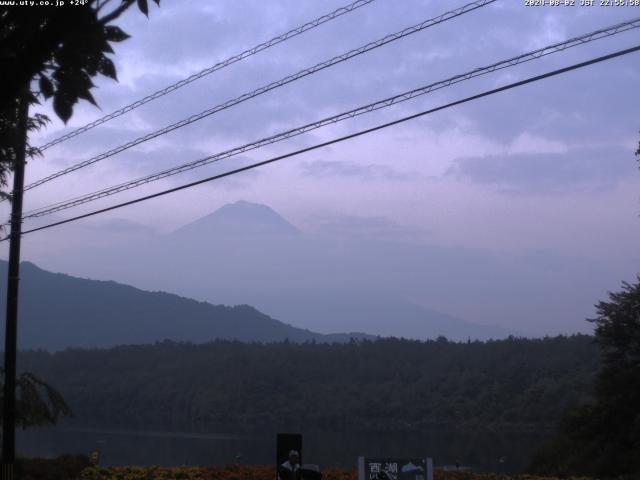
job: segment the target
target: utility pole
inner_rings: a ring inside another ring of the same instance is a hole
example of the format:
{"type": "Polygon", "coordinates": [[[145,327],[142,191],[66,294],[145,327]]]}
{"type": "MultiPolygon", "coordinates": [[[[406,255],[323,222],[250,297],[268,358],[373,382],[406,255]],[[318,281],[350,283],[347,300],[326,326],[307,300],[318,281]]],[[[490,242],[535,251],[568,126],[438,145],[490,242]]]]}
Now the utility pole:
{"type": "Polygon", "coordinates": [[[26,157],[27,127],[28,110],[29,106],[27,96],[23,94],[18,100],[17,111],[17,136],[15,148],[15,162],[13,168],[13,179],[12,208],[10,226],[8,274],[7,291],[4,363],[4,386],[2,430],[2,461],[1,480],[13,480],[14,476],[15,448],[16,372],[17,340],[17,330],[21,234],[24,176],[26,157]]]}

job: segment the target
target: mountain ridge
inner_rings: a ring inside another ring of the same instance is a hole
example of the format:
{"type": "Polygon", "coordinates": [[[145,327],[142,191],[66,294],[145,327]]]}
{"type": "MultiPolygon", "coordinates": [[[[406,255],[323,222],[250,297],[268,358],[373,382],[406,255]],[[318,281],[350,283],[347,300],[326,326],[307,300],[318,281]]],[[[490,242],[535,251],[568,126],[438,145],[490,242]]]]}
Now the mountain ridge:
{"type": "Polygon", "coordinates": [[[170,236],[200,235],[208,236],[212,234],[227,236],[242,234],[294,235],[301,232],[274,210],[266,205],[240,200],[233,203],[226,204],[209,214],[199,218],[192,222],[179,228],[171,233],[170,236]]]}
{"type": "MultiPolygon", "coordinates": [[[[332,331],[367,332],[376,336],[426,339],[441,336],[454,340],[506,338],[510,335],[521,336],[520,332],[502,327],[468,321],[446,312],[442,299],[452,295],[446,283],[455,278],[449,267],[450,261],[467,269],[478,259],[458,255],[447,263],[442,261],[442,251],[435,247],[378,242],[377,238],[324,237],[300,231],[270,207],[241,200],[224,206],[168,234],[140,236],[120,236],[110,244],[101,230],[96,237],[83,230],[80,245],[73,245],[59,255],[42,256],[37,262],[51,270],[69,272],[83,277],[110,279],[148,291],[172,292],[185,298],[203,300],[213,305],[250,305],[270,318],[305,329],[304,339],[311,334],[330,335],[332,331]],[[444,306],[444,310],[430,308],[431,301],[444,306]],[[425,267],[432,273],[433,278],[424,277],[425,267]]],[[[346,338],[338,333],[333,339],[342,341],[346,338]]],[[[244,332],[242,338],[255,339],[244,332]]],[[[477,295],[475,286],[471,295],[477,295]]]]}
{"type": "MultiPolygon", "coordinates": [[[[167,340],[201,343],[219,339],[267,343],[287,340],[295,342],[315,341],[320,342],[343,342],[355,338],[375,338],[362,333],[322,334],[290,325],[275,319],[248,305],[216,305],[161,291],[147,291],[108,280],[94,280],[45,271],[29,261],[21,263],[20,312],[18,334],[20,348],[58,350],[73,347],[110,347],[123,344],[141,344],[167,340]]],[[[0,289],[6,290],[7,261],[0,260],[0,289]]],[[[6,300],[2,294],[0,308],[5,308],[6,300]]]]}

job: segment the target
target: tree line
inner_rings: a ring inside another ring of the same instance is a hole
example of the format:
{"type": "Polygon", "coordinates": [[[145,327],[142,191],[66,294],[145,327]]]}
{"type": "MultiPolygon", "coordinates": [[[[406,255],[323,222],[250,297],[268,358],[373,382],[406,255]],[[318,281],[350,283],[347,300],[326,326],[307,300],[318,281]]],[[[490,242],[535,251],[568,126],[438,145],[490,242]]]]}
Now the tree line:
{"type": "Polygon", "coordinates": [[[442,338],[427,342],[398,339],[355,341],[346,344],[246,343],[220,340],[204,344],[195,344],[166,341],[148,345],[123,346],[107,349],[70,349],[55,353],[40,351],[23,352],[19,358],[20,369],[34,373],[54,385],[65,399],[73,412],[75,425],[190,431],[245,431],[281,428],[303,430],[311,429],[396,431],[437,427],[459,429],[523,430],[538,431],[552,428],[567,409],[589,399],[592,394],[592,384],[599,362],[598,349],[590,335],[537,339],[511,338],[499,341],[455,343],[442,338]]]}

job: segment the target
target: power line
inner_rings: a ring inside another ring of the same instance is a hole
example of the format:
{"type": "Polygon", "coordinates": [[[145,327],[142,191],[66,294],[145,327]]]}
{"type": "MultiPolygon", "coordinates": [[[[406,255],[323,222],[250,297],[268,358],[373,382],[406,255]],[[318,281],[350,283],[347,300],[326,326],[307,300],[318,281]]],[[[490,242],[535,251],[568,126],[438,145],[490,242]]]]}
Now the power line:
{"type": "Polygon", "coordinates": [[[59,137],[37,148],[42,151],[83,133],[133,110],[145,104],[170,93],[208,75],[283,42],[321,25],[373,2],[375,0],[358,0],[348,5],[344,6],[260,44],[215,64],[177,82],[155,92],[145,97],[91,122],[73,131],[59,137]]]}
{"type": "Polygon", "coordinates": [[[640,27],[640,17],[607,27],[561,42],[556,43],[539,49],[461,74],[345,112],[305,125],[289,130],[191,162],[158,172],[130,181],[104,189],[26,212],[24,218],[40,217],[119,193],[142,185],[187,171],[274,143],[335,123],[397,104],[476,77],[533,60],[580,45],[621,33],[621,32],[640,27]]]}
{"type": "MultiPolygon", "coordinates": [[[[386,123],[341,137],[269,159],[186,184],[132,200],[39,227],[24,231],[23,234],[27,234],[72,222],[169,194],[246,171],[324,147],[351,139],[402,123],[417,118],[501,92],[565,73],[635,52],[640,51],[639,45],[586,61],[512,83],[468,97],[386,123]]],[[[1,241],[5,241],[9,237],[4,237],[1,241]]]]}
{"type": "Polygon", "coordinates": [[[477,0],[468,4],[392,34],[340,55],[302,70],[223,103],[158,130],[143,136],[67,168],[50,175],[25,186],[25,190],[31,189],[57,178],[110,157],[147,141],[175,130],[248,100],[327,68],[383,46],[389,43],[465,14],[492,3],[497,0],[477,0]]]}

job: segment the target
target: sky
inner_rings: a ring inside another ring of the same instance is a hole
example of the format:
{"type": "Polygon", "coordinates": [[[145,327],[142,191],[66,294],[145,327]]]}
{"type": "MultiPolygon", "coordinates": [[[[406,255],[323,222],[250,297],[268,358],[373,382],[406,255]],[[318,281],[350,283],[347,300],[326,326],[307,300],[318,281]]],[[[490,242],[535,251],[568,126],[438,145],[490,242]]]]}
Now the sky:
{"type": "MultiPolygon", "coordinates": [[[[491,324],[535,335],[589,331],[595,303],[626,281],[634,282],[640,266],[640,174],[634,153],[638,146],[640,123],[638,118],[639,52],[495,95],[224,179],[66,226],[24,236],[23,258],[63,272],[124,281],[132,278],[73,260],[72,249],[92,248],[95,253],[117,241],[139,242],[138,231],[163,235],[240,199],[270,206],[305,234],[387,241],[395,250],[423,248],[442,261],[437,270],[445,273],[449,261],[460,279],[466,275],[460,258],[483,259],[465,263],[472,280],[461,299],[446,288],[413,291],[411,301],[472,322],[491,324]],[[56,261],[64,250],[66,262],[56,261]]],[[[64,200],[198,158],[588,32],[639,16],[640,7],[526,6],[524,0],[502,0],[417,33],[270,92],[25,193],[25,211],[64,200]]],[[[54,116],[48,103],[38,109],[54,119],[46,130],[32,136],[32,144],[41,144],[241,51],[348,3],[344,1],[243,0],[222,2],[163,0],[160,8],[152,7],[148,19],[138,11],[127,12],[118,23],[132,38],[116,46],[114,58],[119,82],[97,77],[94,95],[100,108],[80,102],[67,126],[54,116]]],[[[102,126],[52,148],[27,164],[27,183],[327,59],[460,6],[464,1],[376,0],[369,5],[215,73],[102,126]]],[[[449,87],[419,98],[151,184],[141,188],[57,214],[56,220],[133,198],[335,138],[506,84],[640,43],[639,28],[449,87]]],[[[140,276],[137,285],[148,288],[153,282],[140,276]]],[[[303,324],[321,331],[323,325],[303,324]]],[[[187,280],[182,295],[190,292],[187,280]]],[[[383,278],[390,272],[375,270],[383,278]]]]}

